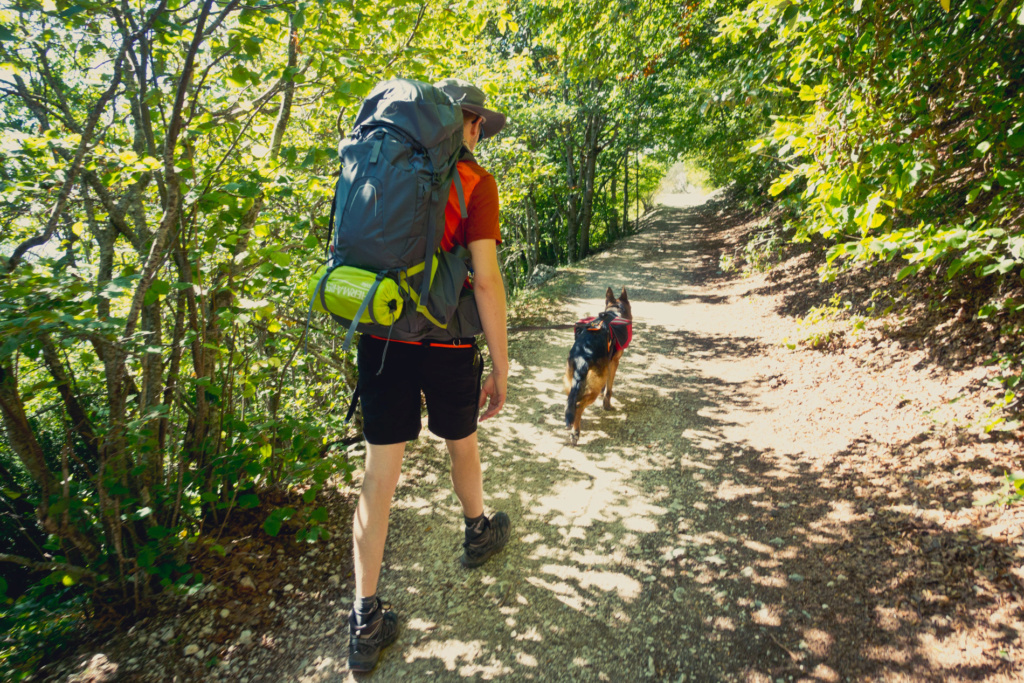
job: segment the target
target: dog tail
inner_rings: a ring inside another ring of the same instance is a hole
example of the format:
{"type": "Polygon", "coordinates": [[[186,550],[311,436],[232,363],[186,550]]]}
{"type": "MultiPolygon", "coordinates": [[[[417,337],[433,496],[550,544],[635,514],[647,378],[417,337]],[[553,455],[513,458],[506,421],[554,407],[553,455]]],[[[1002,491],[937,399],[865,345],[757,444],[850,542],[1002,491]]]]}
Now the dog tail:
{"type": "Polygon", "coordinates": [[[573,378],[566,405],[565,418],[566,427],[571,429],[574,421],[577,403],[577,397],[580,389],[587,376],[589,369],[589,363],[585,358],[577,357],[570,360],[573,365],[573,378]]]}

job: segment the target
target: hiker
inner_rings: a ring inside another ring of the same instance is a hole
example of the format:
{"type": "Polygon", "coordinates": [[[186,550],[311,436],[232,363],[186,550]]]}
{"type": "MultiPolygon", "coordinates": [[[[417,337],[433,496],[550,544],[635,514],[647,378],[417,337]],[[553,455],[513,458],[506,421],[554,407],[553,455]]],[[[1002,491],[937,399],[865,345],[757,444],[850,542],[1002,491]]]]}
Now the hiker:
{"type": "Polygon", "coordinates": [[[464,80],[448,79],[434,85],[462,107],[464,144],[457,167],[468,216],[463,219],[454,182],[447,209],[442,248],[466,247],[472,258],[472,304],[476,307],[492,363],[491,371],[481,384],[483,363],[474,337],[450,339],[441,328],[421,342],[405,342],[362,334],[358,347],[359,388],[367,449],[364,478],[353,525],[355,600],[350,617],[350,671],[370,671],[377,663],[382,648],[396,640],[398,619],[394,611],[376,596],[388,525],[390,506],[399,478],[406,443],[418,437],[420,429],[420,392],[426,396],[429,431],[445,439],[451,462],[451,478],[465,518],[465,539],[461,564],[468,568],[479,566],[504,547],[510,537],[510,520],[504,512],[484,515],[482,477],[476,423],[495,416],[504,406],[509,368],[505,293],[497,258],[499,202],[495,179],[474,160],[472,153],[481,139],[497,134],[505,124],[506,115],[484,108],[485,93],[464,80]]]}

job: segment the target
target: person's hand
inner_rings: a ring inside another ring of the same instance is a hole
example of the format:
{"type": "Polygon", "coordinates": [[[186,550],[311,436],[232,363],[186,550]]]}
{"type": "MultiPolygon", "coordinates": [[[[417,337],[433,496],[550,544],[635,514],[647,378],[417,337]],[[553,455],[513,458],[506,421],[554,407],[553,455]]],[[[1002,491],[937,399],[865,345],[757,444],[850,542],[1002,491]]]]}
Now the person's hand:
{"type": "Polygon", "coordinates": [[[479,420],[483,421],[498,414],[505,403],[507,391],[507,374],[492,370],[482,384],[479,401],[479,407],[482,408],[488,404],[485,412],[480,416],[479,420]]]}

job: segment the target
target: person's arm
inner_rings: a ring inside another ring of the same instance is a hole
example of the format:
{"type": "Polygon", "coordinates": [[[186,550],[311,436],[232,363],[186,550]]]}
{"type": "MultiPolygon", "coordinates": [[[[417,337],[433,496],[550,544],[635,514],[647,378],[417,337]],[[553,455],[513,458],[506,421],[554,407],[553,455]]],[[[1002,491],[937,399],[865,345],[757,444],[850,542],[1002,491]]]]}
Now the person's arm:
{"type": "Polygon", "coordinates": [[[502,409],[506,398],[509,367],[507,340],[506,296],[497,256],[496,242],[492,239],[480,239],[469,243],[468,248],[471,254],[474,272],[473,290],[486,342],[492,361],[492,370],[481,386],[480,408],[489,402],[485,412],[480,416],[481,421],[494,416],[502,409]]]}

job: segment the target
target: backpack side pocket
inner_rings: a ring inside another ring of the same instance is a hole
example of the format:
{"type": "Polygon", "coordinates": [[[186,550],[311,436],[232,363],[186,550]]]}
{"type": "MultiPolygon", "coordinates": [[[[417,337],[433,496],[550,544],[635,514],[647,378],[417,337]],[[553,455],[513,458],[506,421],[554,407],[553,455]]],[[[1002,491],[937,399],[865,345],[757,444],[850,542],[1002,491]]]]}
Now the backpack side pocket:
{"type": "Polygon", "coordinates": [[[452,337],[466,338],[476,336],[483,333],[479,312],[473,291],[469,289],[462,290],[453,320],[449,325],[448,330],[452,337]]]}
{"type": "Polygon", "coordinates": [[[429,292],[428,300],[426,305],[431,316],[444,326],[448,325],[453,319],[457,310],[464,283],[468,274],[468,269],[465,260],[447,251],[439,250],[436,254],[437,268],[429,292]]]}

